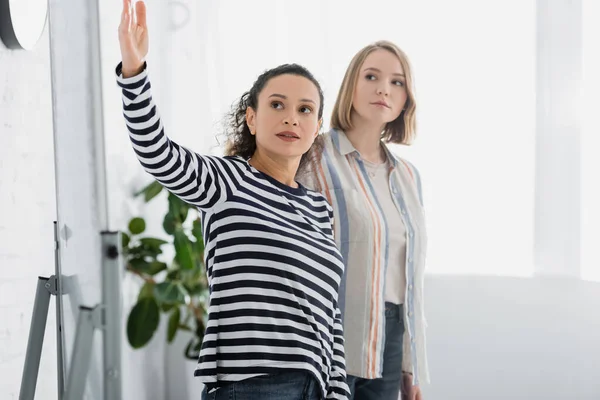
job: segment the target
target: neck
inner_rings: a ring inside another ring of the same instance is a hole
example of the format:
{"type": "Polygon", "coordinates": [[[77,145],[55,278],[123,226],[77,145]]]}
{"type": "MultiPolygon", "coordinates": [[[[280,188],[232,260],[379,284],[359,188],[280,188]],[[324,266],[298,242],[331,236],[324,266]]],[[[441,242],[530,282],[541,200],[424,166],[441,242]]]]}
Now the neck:
{"type": "Polygon", "coordinates": [[[261,172],[273,178],[283,184],[294,188],[298,188],[295,178],[299,165],[301,157],[291,158],[273,156],[257,148],[255,152],[249,161],[249,164],[261,172]]]}
{"type": "Polygon", "coordinates": [[[365,120],[355,113],[352,114],[352,123],[353,127],[345,132],[346,135],[354,147],[360,154],[362,158],[370,162],[377,163],[385,162],[385,153],[383,150],[381,143],[381,134],[386,126],[384,125],[365,120]]]}

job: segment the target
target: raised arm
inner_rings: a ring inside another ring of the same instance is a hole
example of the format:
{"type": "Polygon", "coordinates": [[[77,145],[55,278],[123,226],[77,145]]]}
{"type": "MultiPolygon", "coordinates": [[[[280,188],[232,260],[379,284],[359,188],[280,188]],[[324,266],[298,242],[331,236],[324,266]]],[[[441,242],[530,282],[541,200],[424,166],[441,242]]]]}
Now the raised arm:
{"type": "Polygon", "coordinates": [[[198,155],[170,140],[165,134],[157,107],[152,97],[151,87],[144,59],[148,51],[148,33],[146,21],[146,6],[141,0],[136,3],[136,20],[132,19],[131,0],[124,0],[122,17],[119,29],[119,37],[122,61],[117,67],[117,82],[122,90],[123,112],[133,148],[142,166],[150,174],[166,188],[186,202],[203,209],[208,208],[225,199],[228,193],[226,173],[228,162],[222,158],[198,155]]]}

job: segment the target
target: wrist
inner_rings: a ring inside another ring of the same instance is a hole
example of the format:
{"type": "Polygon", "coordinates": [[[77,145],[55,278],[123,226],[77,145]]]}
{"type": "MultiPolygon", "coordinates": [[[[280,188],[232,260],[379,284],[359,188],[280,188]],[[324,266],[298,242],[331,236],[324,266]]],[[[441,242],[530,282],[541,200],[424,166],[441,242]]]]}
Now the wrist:
{"type": "Polygon", "coordinates": [[[121,69],[121,73],[123,77],[124,78],[128,78],[136,76],[143,72],[145,64],[143,62],[142,64],[136,67],[126,66],[122,65],[121,69]]]}

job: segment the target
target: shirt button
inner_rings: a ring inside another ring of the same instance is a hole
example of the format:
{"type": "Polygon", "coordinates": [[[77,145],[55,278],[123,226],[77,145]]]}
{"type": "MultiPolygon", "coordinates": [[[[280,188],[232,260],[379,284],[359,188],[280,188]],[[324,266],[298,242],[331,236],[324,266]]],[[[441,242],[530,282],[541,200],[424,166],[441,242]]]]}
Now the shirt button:
{"type": "Polygon", "coordinates": [[[402,214],[406,214],[406,210],[404,209],[402,209],[401,212],[402,214]]]}
{"type": "Polygon", "coordinates": [[[408,287],[409,290],[412,290],[413,289],[413,285],[411,283],[408,287]]]}
{"type": "Polygon", "coordinates": [[[410,263],[412,263],[413,259],[411,258],[409,258],[408,261],[410,263]]]}
{"type": "Polygon", "coordinates": [[[411,232],[409,235],[411,238],[415,235],[411,232]]]}
{"type": "Polygon", "coordinates": [[[411,342],[414,343],[415,342],[415,338],[413,337],[411,337],[411,342]]]}
{"type": "Polygon", "coordinates": [[[409,311],[408,314],[409,318],[410,317],[412,316],[412,312],[409,311]]]}

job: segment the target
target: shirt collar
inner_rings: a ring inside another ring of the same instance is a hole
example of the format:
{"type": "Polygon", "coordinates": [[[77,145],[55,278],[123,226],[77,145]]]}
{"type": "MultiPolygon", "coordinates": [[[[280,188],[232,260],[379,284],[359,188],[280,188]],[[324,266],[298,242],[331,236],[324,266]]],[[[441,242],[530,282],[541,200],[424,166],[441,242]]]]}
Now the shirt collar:
{"type": "MultiPolygon", "coordinates": [[[[343,131],[336,129],[332,129],[332,134],[331,134],[333,143],[336,149],[340,154],[345,156],[352,153],[361,154],[354,147],[343,131]]],[[[382,142],[382,145],[386,154],[392,165],[395,168],[397,165],[398,160],[396,156],[391,152],[386,144],[382,142]]]]}

